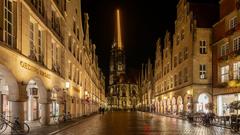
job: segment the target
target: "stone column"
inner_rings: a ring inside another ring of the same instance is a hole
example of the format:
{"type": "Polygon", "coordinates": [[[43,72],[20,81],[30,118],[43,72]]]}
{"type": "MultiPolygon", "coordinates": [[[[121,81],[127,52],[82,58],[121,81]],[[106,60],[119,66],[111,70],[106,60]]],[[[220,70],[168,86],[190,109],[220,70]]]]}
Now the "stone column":
{"type": "Polygon", "coordinates": [[[3,112],[3,96],[1,90],[0,92],[0,114],[4,113],[3,112]]]}
{"type": "Polygon", "coordinates": [[[10,101],[12,105],[11,111],[12,109],[11,121],[14,122],[16,117],[17,118],[18,118],[19,123],[20,121],[21,126],[23,126],[24,120],[24,102],[20,101],[10,101]]]}
{"type": "Polygon", "coordinates": [[[50,111],[49,104],[47,103],[41,103],[40,106],[40,115],[41,119],[40,117],[40,123],[43,125],[48,125],[50,122],[50,111]]]}

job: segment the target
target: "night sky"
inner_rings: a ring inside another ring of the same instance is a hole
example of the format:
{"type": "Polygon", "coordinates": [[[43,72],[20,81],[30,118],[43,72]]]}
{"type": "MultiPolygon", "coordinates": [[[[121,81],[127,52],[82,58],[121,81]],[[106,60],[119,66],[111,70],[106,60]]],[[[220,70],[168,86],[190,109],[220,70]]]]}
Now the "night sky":
{"type": "MultiPolygon", "coordinates": [[[[163,0],[165,1],[157,0],[82,0],[82,12],[86,12],[89,13],[90,35],[92,42],[96,44],[97,48],[97,54],[99,58],[99,64],[105,75],[108,77],[109,63],[109,54],[111,46],[113,42],[114,37],[115,21],[115,17],[116,9],[119,8],[120,10],[121,16],[122,34],[124,46],[126,54],[127,69],[141,69],[141,63],[146,63],[148,58],[150,57],[153,63],[155,52],[155,45],[156,41],[160,36],[163,40],[166,30],[170,30],[171,34],[174,32],[174,21],[176,18],[176,6],[179,0],[163,0]],[[165,2],[161,4],[158,2],[165,2]]],[[[201,2],[205,1],[217,4],[218,0],[190,0],[196,2],[201,2]]]]}

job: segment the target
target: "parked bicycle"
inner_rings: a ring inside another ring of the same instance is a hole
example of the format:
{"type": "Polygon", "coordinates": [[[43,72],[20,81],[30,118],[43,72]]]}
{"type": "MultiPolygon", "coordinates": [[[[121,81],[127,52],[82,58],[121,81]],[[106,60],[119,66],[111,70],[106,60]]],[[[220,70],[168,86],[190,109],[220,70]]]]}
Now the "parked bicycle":
{"type": "Polygon", "coordinates": [[[11,120],[6,119],[6,117],[2,115],[0,117],[0,134],[4,133],[9,126],[11,130],[11,134],[21,135],[22,134],[26,134],[30,132],[30,128],[28,124],[24,122],[22,127],[19,121],[19,118],[18,117],[14,117],[14,122],[9,121],[11,120]]]}

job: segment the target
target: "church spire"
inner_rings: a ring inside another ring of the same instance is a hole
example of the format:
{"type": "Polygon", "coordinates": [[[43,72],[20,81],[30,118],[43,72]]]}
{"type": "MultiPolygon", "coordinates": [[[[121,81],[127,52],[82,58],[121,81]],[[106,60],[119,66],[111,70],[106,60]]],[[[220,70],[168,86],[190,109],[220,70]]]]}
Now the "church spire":
{"type": "Polygon", "coordinates": [[[117,45],[118,49],[122,50],[123,48],[122,42],[121,29],[120,13],[119,9],[117,9],[117,45]]]}

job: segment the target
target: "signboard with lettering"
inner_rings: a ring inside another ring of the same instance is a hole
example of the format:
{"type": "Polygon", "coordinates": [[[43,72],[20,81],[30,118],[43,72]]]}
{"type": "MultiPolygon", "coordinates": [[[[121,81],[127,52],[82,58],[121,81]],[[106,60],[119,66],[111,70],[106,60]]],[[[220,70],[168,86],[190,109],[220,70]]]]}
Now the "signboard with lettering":
{"type": "Polygon", "coordinates": [[[50,79],[50,74],[47,73],[38,68],[33,66],[26,62],[22,61],[20,61],[20,66],[25,69],[29,70],[38,74],[49,79],[50,79]]]}

